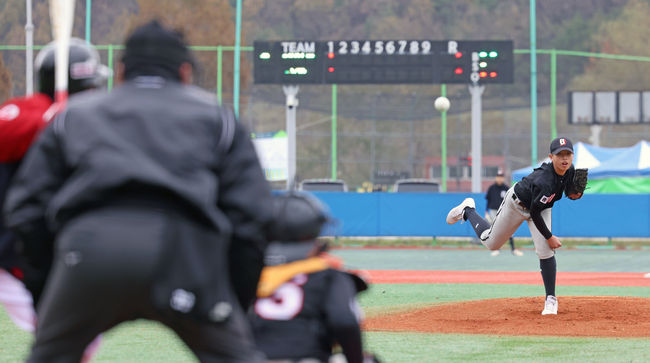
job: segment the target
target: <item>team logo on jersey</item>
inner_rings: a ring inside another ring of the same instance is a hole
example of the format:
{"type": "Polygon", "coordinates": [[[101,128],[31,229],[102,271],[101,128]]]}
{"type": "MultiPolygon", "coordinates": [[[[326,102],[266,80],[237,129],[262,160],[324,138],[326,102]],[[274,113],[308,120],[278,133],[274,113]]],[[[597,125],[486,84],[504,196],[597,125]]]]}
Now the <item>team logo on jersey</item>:
{"type": "Polygon", "coordinates": [[[566,139],[562,138],[560,139],[559,140],[560,145],[566,145],[566,139]]]}
{"type": "Polygon", "coordinates": [[[543,204],[546,204],[552,201],[553,201],[554,197],[555,197],[555,193],[554,193],[549,196],[543,196],[540,198],[540,202],[543,204]]]}

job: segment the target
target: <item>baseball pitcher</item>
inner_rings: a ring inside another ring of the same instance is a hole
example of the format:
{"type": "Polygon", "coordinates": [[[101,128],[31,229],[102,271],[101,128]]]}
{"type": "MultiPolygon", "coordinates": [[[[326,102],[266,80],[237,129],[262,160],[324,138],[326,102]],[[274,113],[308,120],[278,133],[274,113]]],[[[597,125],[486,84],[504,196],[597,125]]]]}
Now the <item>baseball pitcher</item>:
{"type": "Polygon", "coordinates": [[[556,270],[555,249],[562,247],[560,239],[551,233],[551,209],[556,201],[561,200],[563,192],[569,198],[574,200],[582,197],[587,181],[587,169],[575,169],[573,165],[573,144],[568,138],[560,137],[553,140],[550,145],[550,163],[543,164],[508,190],[492,224],[483,219],[475,210],[475,201],[471,198],[466,198],[462,203],[450,210],[446,220],[448,224],[453,224],[461,220],[469,220],[475,232],[485,246],[491,250],[498,250],[514,233],[524,221],[528,222],[536,253],[539,258],[541,271],[546,294],[545,306],[541,315],[557,314],[558,302],[555,294],[556,270]]]}

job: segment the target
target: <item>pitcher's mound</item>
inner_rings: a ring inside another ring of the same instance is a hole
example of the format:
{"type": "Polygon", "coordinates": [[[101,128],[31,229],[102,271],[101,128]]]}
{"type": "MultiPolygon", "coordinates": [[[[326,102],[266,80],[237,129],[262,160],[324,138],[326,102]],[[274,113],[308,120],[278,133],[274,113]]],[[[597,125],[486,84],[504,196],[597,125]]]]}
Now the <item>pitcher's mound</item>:
{"type": "Polygon", "coordinates": [[[607,296],[560,296],[558,315],[541,315],[544,303],[544,297],[508,298],[458,302],[369,317],[364,323],[364,329],[370,331],[406,331],[432,333],[455,333],[501,335],[589,336],[612,337],[650,337],[650,298],[607,296]]]}

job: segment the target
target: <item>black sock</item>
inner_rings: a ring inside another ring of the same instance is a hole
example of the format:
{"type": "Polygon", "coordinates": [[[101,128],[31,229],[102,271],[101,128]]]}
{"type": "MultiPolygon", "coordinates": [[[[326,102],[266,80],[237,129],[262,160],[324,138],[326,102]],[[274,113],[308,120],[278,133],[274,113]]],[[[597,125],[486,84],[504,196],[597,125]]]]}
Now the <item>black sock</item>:
{"type": "Polygon", "coordinates": [[[490,224],[484,219],[476,212],[475,208],[466,207],[464,211],[464,219],[469,220],[473,228],[479,239],[481,238],[481,234],[486,230],[490,228],[490,224]]]}
{"type": "Polygon", "coordinates": [[[555,296],[556,272],[556,260],[554,256],[547,259],[540,259],[540,263],[541,273],[543,280],[546,293],[546,296],[551,295],[555,296]]]}
{"type": "Polygon", "coordinates": [[[511,251],[514,251],[515,250],[514,239],[511,237],[509,240],[509,242],[511,247],[511,251]]]}

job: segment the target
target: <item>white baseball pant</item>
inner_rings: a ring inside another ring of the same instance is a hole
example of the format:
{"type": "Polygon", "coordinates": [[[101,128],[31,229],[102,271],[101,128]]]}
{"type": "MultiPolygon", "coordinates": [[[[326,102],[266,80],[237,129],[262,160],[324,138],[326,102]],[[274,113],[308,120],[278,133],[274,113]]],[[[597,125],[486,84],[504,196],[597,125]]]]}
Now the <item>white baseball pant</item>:
{"type": "MultiPolygon", "coordinates": [[[[498,250],[506,243],[524,221],[528,223],[529,228],[535,248],[536,253],[539,259],[546,259],[554,256],[554,250],[550,248],[546,240],[536,227],[532,219],[528,210],[518,203],[518,198],[513,198],[514,192],[514,185],[507,192],[492,223],[490,229],[484,231],[481,235],[481,243],[491,250],[498,250]]],[[[549,230],[551,230],[551,208],[542,210],[541,214],[549,230]]]]}
{"type": "Polygon", "coordinates": [[[16,278],[6,270],[0,268],[0,301],[4,306],[9,316],[16,325],[21,329],[33,333],[36,322],[36,315],[33,306],[32,296],[24,286],[22,282],[16,278]]]}

